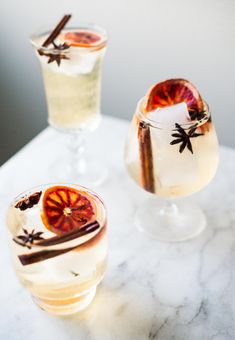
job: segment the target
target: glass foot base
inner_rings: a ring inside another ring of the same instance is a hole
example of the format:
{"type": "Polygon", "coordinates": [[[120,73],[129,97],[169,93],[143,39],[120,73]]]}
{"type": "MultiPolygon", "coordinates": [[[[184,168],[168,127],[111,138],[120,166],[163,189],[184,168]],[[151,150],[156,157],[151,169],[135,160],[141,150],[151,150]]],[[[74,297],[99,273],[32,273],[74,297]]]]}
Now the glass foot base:
{"type": "Polygon", "coordinates": [[[154,199],[147,199],[137,211],[135,217],[135,222],[139,230],[145,233],[156,240],[168,242],[178,242],[187,240],[195,237],[203,231],[206,225],[206,219],[204,214],[200,208],[192,203],[184,201],[180,201],[176,203],[166,202],[159,202],[154,199]]]}
{"type": "Polygon", "coordinates": [[[94,158],[86,160],[81,160],[79,164],[75,164],[71,168],[69,160],[68,162],[64,156],[60,160],[56,160],[50,167],[50,170],[48,176],[48,180],[52,182],[68,182],[81,185],[90,188],[94,188],[102,184],[106,179],[108,174],[108,170],[102,162],[94,158]]]}
{"type": "Polygon", "coordinates": [[[74,314],[83,310],[87,307],[88,307],[94,298],[96,293],[96,287],[95,287],[87,293],[81,296],[79,296],[74,298],[59,300],[55,300],[43,299],[33,296],[33,301],[43,310],[49,313],[56,315],[69,315],[74,314]]]}

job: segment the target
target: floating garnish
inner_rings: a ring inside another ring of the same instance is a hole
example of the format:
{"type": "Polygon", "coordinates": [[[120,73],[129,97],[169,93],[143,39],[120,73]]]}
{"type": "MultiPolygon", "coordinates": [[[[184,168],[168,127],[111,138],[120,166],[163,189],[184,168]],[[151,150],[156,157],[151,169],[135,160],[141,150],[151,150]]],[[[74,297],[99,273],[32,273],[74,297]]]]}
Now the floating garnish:
{"type": "Polygon", "coordinates": [[[34,246],[52,246],[73,240],[77,238],[81,237],[94,231],[98,229],[99,225],[98,221],[94,221],[86,225],[79,229],[76,229],[70,232],[65,233],[60,236],[51,237],[46,239],[40,236],[44,233],[42,232],[37,232],[36,234],[34,229],[30,234],[27,230],[23,228],[23,230],[24,234],[22,235],[17,236],[12,240],[15,242],[20,245],[25,247],[25,246],[30,249],[34,246]]]}
{"type": "Polygon", "coordinates": [[[32,232],[28,232],[27,230],[23,228],[23,235],[19,235],[14,238],[13,239],[14,242],[24,247],[26,247],[30,250],[35,241],[39,241],[44,239],[43,238],[41,235],[44,233],[42,232],[36,232],[36,234],[34,229],[33,228],[32,232]]]}
{"type": "Polygon", "coordinates": [[[81,228],[82,226],[91,221],[95,214],[96,208],[90,195],[82,191],[79,191],[71,187],[65,186],[55,186],[47,189],[44,194],[43,199],[42,209],[42,213],[41,217],[44,224],[49,230],[59,235],[60,235],[69,231],[81,228]]]}
{"type": "Polygon", "coordinates": [[[69,59],[67,55],[60,52],[66,50],[70,47],[69,45],[65,43],[57,45],[54,41],[60,33],[72,16],[70,14],[64,16],[55,28],[44,42],[41,47],[47,47],[52,44],[53,46],[53,52],[45,51],[43,49],[39,49],[38,52],[41,55],[43,55],[49,58],[47,63],[51,63],[55,61],[59,67],[62,59],[69,59]],[[57,51],[55,53],[54,49],[55,50],[57,51]]]}
{"type": "Polygon", "coordinates": [[[199,111],[194,111],[193,110],[189,111],[189,112],[191,120],[197,120],[199,121],[205,118],[207,114],[206,110],[201,111],[197,112],[199,111]]]}
{"type": "Polygon", "coordinates": [[[182,153],[186,147],[187,147],[189,151],[193,154],[193,150],[192,145],[190,139],[193,138],[204,135],[202,134],[204,133],[196,133],[196,131],[198,127],[194,125],[190,127],[188,133],[177,123],[175,123],[175,129],[177,132],[178,133],[174,133],[170,136],[177,138],[170,142],[171,145],[174,145],[179,143],[181,144],[179,150],[180,153],[182,153]]]}
{"type": "Polygon", "coordinates": [[[61,37],[63,41],[70,46],[81,47],[89,47],[96,46],[101,40],[101,36],[94,32],[86,31],[81,31],[77,32],[65,32],[61,37]]]}
{"type": "Polygon", "coordinates": [[[99,223],[96,221],[84,225],[82,228],[78,229],[75,229],[69,232],[63,234],[59,236],[55,236],[50,238],[44,239],[36,243],[37,246],[51,246],[59,244],[70,241],[83,236],[92,232],[98,229],[99,227],[99,223]]]}
{"type": "Polygon", "coordinates": [[[47,54],[44,53],[44,55],[48,56],[49,60],[48,58],[48,64],[54,62],[52,61],[56,61],[57,65],[60,66],[61,62],[62,59],[66,60],[66,59],[68,60],[69,59],[66,55],[62,54],[55,54],[51,53],[47,54]]]}
{"type": "Polygon", "coordinates": [[[153,193],[155,192],[153,168],[153,163],[152,150],[151,139],[150,126],[146,123],[142,121],[139,124],[138,133],[139,151],[141,170],[142,184],[145,190],[146,190],[153,193]]]}
{"type": "Polygon", "coordinates": [[[159,83],[155,85],[148,91],[147,96],[146,108],[144,109],[148,112],[161,108],[177,104],[184,102],[186,103],[191,120],[197,119],[198,120],[204,118],[204,104],[202,99],[198,91],[194,85],[187,80],[183,79],[170,79],[159,83]]]}
{"type": "MultiPolygon", "coordinates": [[[[70,252],[70,251],[82,249],[89,246],[89,245],[92,246],[96,240],[98,241],[100,236],[104,233],[105,229],[105,227],[104,227],[100,229],[100,230],[96,235],[87,241],[81,244],[66,248],[53,250],[44,250],[32,253],[19,255],[18,257],[23,266],[28,265],[47,260],[48,259],[53,258],[66,253],[70,252]]],[[[89,228],[86,233],[87,234],[88,234],[97,230],[100,226],[98,222],[94,222],[93,228],[89,228]]]]}
{"type": "Polygon", "coordinates": [[[15,208],[17,208],[23,211],[29,208],[31,208],[39,202],[42,192],[41,190],[40,192],[36,192],[27,197],[24,198],[18,202],[17,203],[15,206],[15,208]]]}

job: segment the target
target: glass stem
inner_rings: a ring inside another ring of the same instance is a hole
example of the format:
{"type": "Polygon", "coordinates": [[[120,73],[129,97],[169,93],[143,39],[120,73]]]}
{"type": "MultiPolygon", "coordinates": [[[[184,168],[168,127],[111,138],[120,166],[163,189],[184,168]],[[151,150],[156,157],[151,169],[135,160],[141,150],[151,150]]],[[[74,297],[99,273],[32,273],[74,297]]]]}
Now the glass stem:
{"type": "Polygon", "coordinates": [[[165,214],[163,215],[173,216],[179,213],[178,208],[176,204],[171,200],[169,199],[165,201],[165,203],[164,207],[160,210],[160,214],[162,215],[165,214]]]}
{"type": "Polygon", "coordinates": [[[72,175],[72,178],[76,178],[80,175],[84,174],[86,170],[86,162],[84,156],[85,145],[84,132],[81,130],[77,132],[73,132],[69,133],[68,143],[67,145],[69,153],[70,165],[70,171],[72,175]]]}

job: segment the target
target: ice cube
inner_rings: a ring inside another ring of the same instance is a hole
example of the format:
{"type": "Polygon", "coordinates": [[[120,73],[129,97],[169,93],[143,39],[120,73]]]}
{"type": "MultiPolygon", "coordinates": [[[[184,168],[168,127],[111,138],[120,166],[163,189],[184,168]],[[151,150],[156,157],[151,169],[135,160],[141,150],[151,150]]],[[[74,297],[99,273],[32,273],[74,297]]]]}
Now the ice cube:
{"type": "Polygon", "coordinates": [[[64,62],[63,66],[62,64],[63,72],[68,75],[73,76],[77,76],[77,75],[90,73],[93,69],[97,60],[99,53],[85,52],[81,53],[83,52],[78,53],[77,51],[71,50],[69,63],[64,62]]]}
{"type": "Polygon", "coordinates": [[[48,57],[44,56],[40,56],[40,60],[44,66],[46,68],[53,72],[65,74],[69,76],[73,76],[75,77],[82,74],[86,74],[91,72],[92,71],[99,56],[97,53],[86,53],[80,54],[71,52],[69,55],[69,60],[63,60],[63,58],[59,67],[58,66],[56,62],[50,63],[48,65],[48,57]]]}
{"type": "Polygon", "coordinates": [[[181,103],[169,106],[162,108],[158,108],[155,110],[150,112],[147,117],[155,122],[158,122],[164,124],[169,124],[174,125],[176,122],[180,124],[180,123],[187,122],[190,117],[189,116],[187,105],[184,101],[181,103]]]}
{"type": "Polygon", "coordinates": [[[176,138],[171,135],[177,132],[173,130],[175,123],[183,124],[189,120],[189,115],[186,103],[182,102],[182,103],[177,104],[163,108],[157,109],[148,114],[148,118],[158,123],[167,125],[167,127],[162,129],[152,128],[151,130],[152,142],[152,146],[154,162],[155,176],[163,192],[174,192],[174,195],[184,195],[193,191],[198,181],[197,156],[191,153],[187,148],[181,153],[179,151],[180,143],[175,145],[169,144],[176,138]]]}
{"type": "MultiPolygon", "coordinates": [[[[192,187],[197,183],[198,179],[197,155],[195,153],[193,154],[186,148],[181,154],[179,151],[180,143],[175,145],[170,144],[172,140],[176,139],[172,135],[174,131],[167,128],[163,129],[151,128],[152,144],[152,149],[154,161],[155,176],[157,177],[159,183],[162,188],[177,188],[183,191],[186,187],[190,189],[192,187]]],[[[193,139],[191,142],[194,143],[193,139]]]]}

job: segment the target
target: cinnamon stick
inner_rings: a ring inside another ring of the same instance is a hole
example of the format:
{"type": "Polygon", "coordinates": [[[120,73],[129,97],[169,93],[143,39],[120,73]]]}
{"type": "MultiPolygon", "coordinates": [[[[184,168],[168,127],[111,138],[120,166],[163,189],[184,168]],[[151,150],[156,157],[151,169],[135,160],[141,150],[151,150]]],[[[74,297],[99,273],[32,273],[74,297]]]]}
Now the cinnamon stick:
{"type": "Polygon", "coordinates": [[[71,17],[70,13],[69,15],[64,15],[64,16],[58,24],[50,34],[47,39],[46,39],[42,45],[44,47],[46,47],[51,44],[54,40],[60,33],[61,31],[65,26],[70,19],[71,17]]]}
{"type": "Polygon", "coordinates": [[[150,128],[148,124],[142,121],[140,121],[138,129],[139,152],[139,153],[141,168],[141,172],[142,184],[145,190],[154,193],[155,191],[154,179],[153,166],[152,148],[151,139],[150,128]]]}
{"type": "Polygon", "coordinates": [[[42,246],[51,246],[63,243],[81,237],[94,231],[98,229],[100,225],[98,225],[100,224],[96,221],[86,224],[86,225],[79,229],[76,229],[61,235],[52,237],[47,239],[44,239],[34,242],[33,245],[42,246]]]}
{"type": "Polygon", "coordinates": [[[74,249],[79,246],[75,246],[73,247],[56,250],[45,250],[28,254],[19,255],[18,257],[23,266],[28,265],[46,260],[63,254],[68,252],[74,249]]]}
{"type": "Polygon", "coordinates": [[[28,265],[47,260],[48,259],[64,254],[73,250],[78,250],[79,248],[83,249],[85,245],[86,246],[93,243],[96,238],[99,237],[99,234],[102,233],[104,228],[101,228],[99,232],[93,237],[87,241],[81,244],[66,248],[55,250],[44,250],[28,254],[23,254],[18,256],[18,257],[20,261],[23,266],[28,265]]]}

